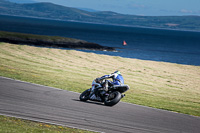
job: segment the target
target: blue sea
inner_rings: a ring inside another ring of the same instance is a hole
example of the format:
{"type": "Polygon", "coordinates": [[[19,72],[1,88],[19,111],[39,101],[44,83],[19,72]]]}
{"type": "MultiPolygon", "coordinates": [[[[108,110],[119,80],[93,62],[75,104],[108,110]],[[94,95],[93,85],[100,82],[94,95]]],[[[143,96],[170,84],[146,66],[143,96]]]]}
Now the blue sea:
{"type": "Polygon", "coordinates": [[[132,58],[145,60],[149,60],[174,63],[200,66],[200,32],[186,31],[159,29],[140,27],[133,27],[113,25],[108,25],[85,23],[75,22],[69,21],[51,20],[45,19],[31,18],[11,16],[0,15],[0,30],[5,31],[18,32],[35,34],[57,36],[69,37],[84,40],[91,42],[97,43],[104,46],[116,47],[117,52],[102,51],[84,50],[80,50],[87,52],[93,52],[99,54],[103,54],[115,56],[119,56],[127,58],[132,58]],[[127,43],[126,47],[122,45],[124,39],[127,43]]]}

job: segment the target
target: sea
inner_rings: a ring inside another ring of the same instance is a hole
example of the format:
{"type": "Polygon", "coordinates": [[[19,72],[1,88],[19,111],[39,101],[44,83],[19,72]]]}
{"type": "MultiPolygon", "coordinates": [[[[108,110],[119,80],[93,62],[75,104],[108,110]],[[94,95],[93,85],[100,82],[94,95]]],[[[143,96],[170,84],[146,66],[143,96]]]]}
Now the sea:
{"type": "Polygon", "coordinates": [[[132,27],[124,25],[123,26],[117,25],[110,25],[100,24],[86,23],[71,21],[52,20],[46,19],[33,18],[13,16],[0,15],[0,30],[5,31],[27,33],[43,35],[58,36],[74,38],[91,42],[97,43],[103,46],[115,47],[117,51],[105,51],[83,50],[80,49],[80,51],[91,52],[98,54],[102,54],[114,56],[120,56],[120,57],[154,61],[175,63],[180,64],[200,66],[200,32],[194,31],[185,31],[175,30],[161,29],[142,27],[132,27]],[[122,45],[122,42],[125,40],[127,44],[126,46],[122,45]]]}

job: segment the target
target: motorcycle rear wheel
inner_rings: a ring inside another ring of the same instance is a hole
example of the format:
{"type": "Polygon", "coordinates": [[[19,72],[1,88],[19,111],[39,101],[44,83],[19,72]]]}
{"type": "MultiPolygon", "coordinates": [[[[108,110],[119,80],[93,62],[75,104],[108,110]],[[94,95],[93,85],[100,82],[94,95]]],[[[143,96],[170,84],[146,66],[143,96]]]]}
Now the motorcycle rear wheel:
{"type": "Polygon", "coordinates": [[[89,100],[90,91],[89,90],[85,90],[80,96],[79,98],[81,101],[85,101],[89,100]]]}
{"type": "Polygon", "coordinates": [[[118,103],[121,99],[121,93],[117,91],[116,91],[112,93],[111,93],[109,97],[106,99],[105,98],[104,104],[107,106],[113,106],[118,103]],[[110,96],[113,95],[112,97],[110,96]]]}

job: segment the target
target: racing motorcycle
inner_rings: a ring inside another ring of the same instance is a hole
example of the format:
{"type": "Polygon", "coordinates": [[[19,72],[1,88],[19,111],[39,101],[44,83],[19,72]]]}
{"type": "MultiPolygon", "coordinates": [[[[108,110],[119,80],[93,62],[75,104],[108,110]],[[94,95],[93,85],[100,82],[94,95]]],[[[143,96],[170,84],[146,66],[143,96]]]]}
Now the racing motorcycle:
{"type": "Polygon", "coordinates": [[[126,95],[125,94],[121,94],[127,91],[128,89],[129,91],[129,86],[127,85],[114,85],[108,86],[108,88],[106,92],[105,91],[104,89],[103,91],[103,83],[107,82],[106,81],[105,79],[101,81],[97,81],[96,79],[94,80],[93,80],[92,84],[92,88],[88,89],[81,93],[80,97],[79,97],[81,101],[85,101],[90,100],[95,101],[102,102],[107,106],[112,106],[117,104],[121,99],[122,98],[126,95]],[[91,97],[95,94],[96,98],[95,99],[91,97]],[[102,92],[104,91],[104,95],[102,97],[102,92]]]}

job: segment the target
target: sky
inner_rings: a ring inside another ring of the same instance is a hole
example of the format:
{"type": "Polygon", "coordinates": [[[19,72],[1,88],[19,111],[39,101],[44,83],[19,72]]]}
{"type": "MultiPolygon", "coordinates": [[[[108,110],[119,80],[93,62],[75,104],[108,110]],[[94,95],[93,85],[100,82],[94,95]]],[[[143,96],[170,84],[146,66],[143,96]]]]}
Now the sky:
{"type": "Polygon", "coordinates": [[[42,2],[49,2],[70,7],[87,8],[96,10],[101,11],[113,11],[118,13],[127,14],[137,15],[148,16],[166,16],[170,15],[174,16],[179,15],[177,16],[188,15],[196,15],[200,16],[200,0],[33,0],[31,1],[42,2]]]}

